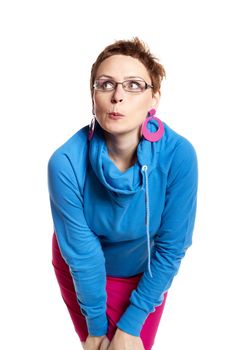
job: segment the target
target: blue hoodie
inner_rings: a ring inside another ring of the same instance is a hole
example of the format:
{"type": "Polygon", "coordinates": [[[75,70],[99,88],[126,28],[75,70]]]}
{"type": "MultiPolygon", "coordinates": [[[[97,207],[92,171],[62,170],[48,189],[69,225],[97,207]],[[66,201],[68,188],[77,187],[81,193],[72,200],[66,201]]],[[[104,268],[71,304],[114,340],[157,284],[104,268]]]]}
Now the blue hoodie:
{"type": "Polygon", "coordinates": [[[131,295],[129,305],[117,323],[118,328],[135,336],[139,336],[143,325],[149,314],[162,303],[165,292],[169,289],[187,249],[191,244],[195,219],[198,176],[197,157],[194,147],[186,138],[178,134],[164,122],[164,136],[158,141],[153,143],[141,137],[137,150],[137,162],[123,173],[119,170],[109,156],[102,128],[96,123],[94,135],[91,141],[87,139],[88,125],[82,128],[53,153],[48,162],[48,183],[54,228],[62,256],[68,265],[72,276],[82,314],[85,316],[89,334],[95,336],[101,336],[107,333],[108,323],[106,312],[106,275],[118,277],[128,277],[143,273],[138,285],[131,295]]]}

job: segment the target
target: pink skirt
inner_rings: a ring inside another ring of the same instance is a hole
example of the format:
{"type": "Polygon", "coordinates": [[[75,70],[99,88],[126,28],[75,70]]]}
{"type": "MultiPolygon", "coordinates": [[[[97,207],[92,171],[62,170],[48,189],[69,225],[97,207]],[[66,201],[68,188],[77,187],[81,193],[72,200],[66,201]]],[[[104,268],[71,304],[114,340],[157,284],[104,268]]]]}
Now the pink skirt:
{"type": "MultiPolygon", "coordinates": [[[[81,312],[77,299],[72,278],[68,266],[61,255],[56,236],[54,232],[52,240],[52,262],[60,289],[62,297],[66,305],[72,320],[75,330],[79,337],[81,342],[85,342],[88,335],[88,331],[86,323],[85,317],[81,312]]],[[[106,311],[108,322],[108,331],[106,335],[111,342],[117,328],[116,324],[129,304],[129,299],[133,290],[137,288],[138,283],[143,273],[137,275],[129,278],[122,278],[109,276],[107,275],[106,287],[107,299],[106,311]]],[[[154,312],[149,314],[143,326],[140,334],[145,350],[151,350],[153,345],[165,304],[167,293],[165,293],[163,302],[160,306],[156,307],[154,312]]]]}

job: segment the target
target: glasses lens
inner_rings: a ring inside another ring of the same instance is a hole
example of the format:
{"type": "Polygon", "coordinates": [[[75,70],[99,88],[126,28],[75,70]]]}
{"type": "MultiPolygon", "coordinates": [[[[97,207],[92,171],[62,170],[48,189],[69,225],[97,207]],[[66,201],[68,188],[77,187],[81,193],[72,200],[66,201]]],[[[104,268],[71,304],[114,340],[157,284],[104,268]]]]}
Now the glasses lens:
{"type": "Polygon", "coordinates": [[[103,79],[100,79],[96,80],[94,84],[94,88],[97,90],[104,91],[110,91],[114,90],[115,86],[115,82],[111,80],[103,79]]]}
{"type": "Polygon", "coordinates": [[[141,92],[145,90],[146,88],[146,83],[142,80],[126,80],[125,82],[124,80],[123,86],[126,91],[133,92],[141,92]]]}

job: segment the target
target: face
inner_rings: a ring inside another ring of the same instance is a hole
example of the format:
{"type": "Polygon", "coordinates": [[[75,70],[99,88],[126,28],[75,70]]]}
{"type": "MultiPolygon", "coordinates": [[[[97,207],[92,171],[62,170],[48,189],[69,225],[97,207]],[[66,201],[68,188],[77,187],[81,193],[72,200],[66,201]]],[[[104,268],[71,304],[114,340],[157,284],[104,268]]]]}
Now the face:
{"type": "MultiPolygon", "coordinates": [[[[159,93],[153,94],[152,89],[149,88],[142,92],[133,92],[125,91],[122,85],[118,84],[115,90],[111,91],[99,91],[94,89],[93,98],[93,105],[96,118],[102,128],[111,134],[116,135],[126,133],[130,134],[135,133],[139,135],[141,125],[147,116],[148,112],[151,108],[156,108],[159,102],[159,93]],[[123,117],[115,118],[110,113],[113,112],[123,114],[123,117]]],[[[120,55],[113,55],[102,62],[98,68],[95,79],[110,79],[118,82],[122,82],[130,77],[137,77],[134,79],[143,79],[146,83],[151,84],[150,76],[145,66],[137,59],[130,56],[120,55]]]]}

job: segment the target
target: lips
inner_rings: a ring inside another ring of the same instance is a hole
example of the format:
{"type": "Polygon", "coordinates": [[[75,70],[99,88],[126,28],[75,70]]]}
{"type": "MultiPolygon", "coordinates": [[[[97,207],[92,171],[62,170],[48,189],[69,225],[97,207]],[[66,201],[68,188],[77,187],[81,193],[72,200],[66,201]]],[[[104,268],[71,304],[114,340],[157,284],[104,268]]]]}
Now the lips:
{"type": "Polygon", "coordinates": [[[120,113],[115,112],[111,112],[110,114],[109,112],[109,115],[117,117],[118,116],[123,117],[124,115],[120,113]]]}
{"type": "Polygon", "coordinates": [[[125,116],[120,113],[116,112],[110,112],[112,113],[108,113],[108,114],[110,118],[115,120],[120,119],[121,119],[125,116]]]}

